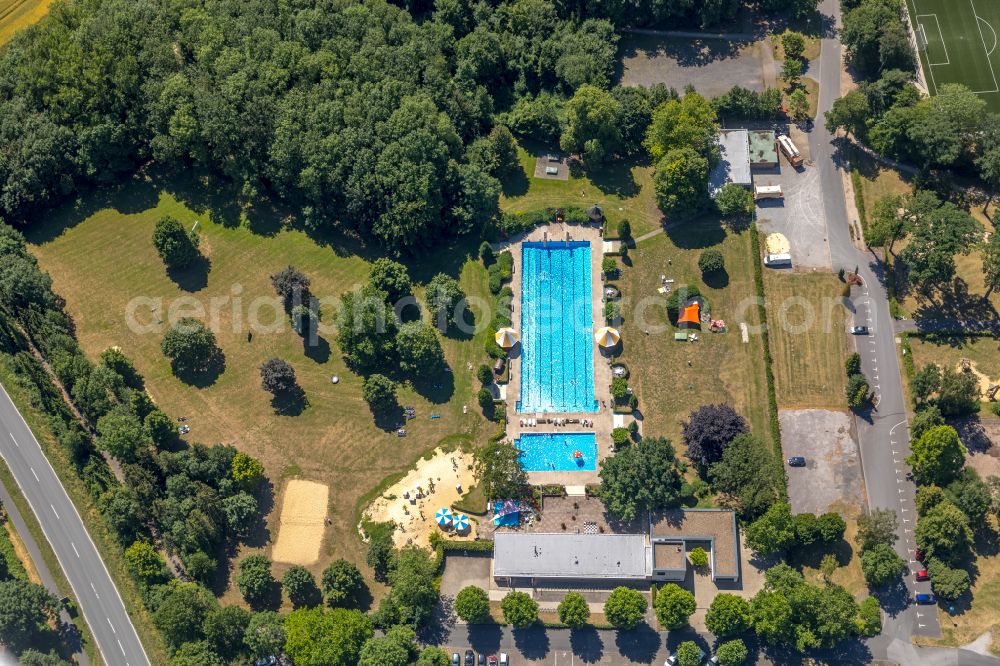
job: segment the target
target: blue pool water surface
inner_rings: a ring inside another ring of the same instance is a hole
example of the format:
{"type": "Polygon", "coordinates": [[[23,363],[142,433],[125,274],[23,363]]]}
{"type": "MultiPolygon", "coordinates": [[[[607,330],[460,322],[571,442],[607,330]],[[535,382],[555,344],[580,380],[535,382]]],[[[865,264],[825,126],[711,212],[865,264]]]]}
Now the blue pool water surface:
{"type": "Polygon", "coordinates": [[[521,317],[521,388],[517,412],[596,412],[598,408],[594,388],[591,250],[589,242],[524,242],[522,246],[521,317]]]}
{"type": "Polygon", "coordinates": [[[519,458],[525,471],[566,471],[595,470],[597,454],[596,434],[592,433],[522,433],[515,444],[521,451],[519,458]],[[573,451],[579,451],[583,454],[581,458],[573,458],[573,451]]]}

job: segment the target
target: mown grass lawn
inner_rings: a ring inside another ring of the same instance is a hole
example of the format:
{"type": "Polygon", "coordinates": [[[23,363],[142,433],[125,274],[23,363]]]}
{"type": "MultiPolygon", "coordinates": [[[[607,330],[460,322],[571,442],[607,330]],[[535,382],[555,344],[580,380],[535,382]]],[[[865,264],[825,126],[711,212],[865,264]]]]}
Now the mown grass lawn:
{"type": "Polygon", "coordinates": [[[622,289],[624,300],[623,348],[622,359],[631,371],[630,384],[638,395],[644,436],[668,436],[682,449],[680,442],[681,423],[695,409],[705,404],[728,403],[747,419],[754,433],[770,443],[762,340],[759,334],[750,335],[748,344],[741,341],[739,323],[744,320],[753,330],[757,325],[757,310],[753,306],[753,258],[749,231],[734,233],[721,226],[717,220],[708,218],[672,226],[666,233],[641,242],[629,255],[633,265],[624,267],[621,279],[615,281],[622,289]],[[664,306],[666,296],[658,293],[661,274],[674,281],[673,285],[695,284],[710,303],[713,318],[725,320],[729,329],[723,333],[711,333],[705,325],[697,342],[680,342],[673,340],[677,329],[670,325],[664,306]],[[726,275],[704,280],[697,265],[699,254],[708,247],[719,248],[725,259],[726,275]]]}
{"type": "Polygon", "coordinates": [[[849,324],[845,309],[841,303],[844,285],[835,275],[784,273],[765,269],[764,278],[773,367],[779,406],[793,408],[843,408],[846,404],[846,377],[844,363],[848,354],[847,328],[849,324]]]}
{"type": "MultiPolygon", "coordinates": [[[[284,480],[296,475],[330,485],[329,518],[317,572],[333,558],[344,557],[361,564],[365,550],[356,531],[360,501],[387,476],[398,475],[441,441],[472,443],[496,431],[481,415],[475,401],[475,368],[484,361],[484,330],[469,338],[442,338],[450,372],[442,372],[435,387],[421,395],[407,385],[400,388],[399,403],[416,407],[417,419],[408,422],[405,439],[377,428],[361,393],[361,377],[347,369],[332,334],[324,334],[320,346],[305,349],[302,339],[285,324],[279,333],[256,332],[248,341],[246,324],[257,299],[275,295],[268,276],[291,263],[311,278],[314,295],[335,297],[366,281],[370,265],[360,249],[340,239],[318,239],[278,223],[278,218],[258,217],[248,224],[222,224],[232,218],[209,206],[198,213],[166,191],[137,184],[112,201],[67,208],[51,216],[48,223],[29,229],[29,241],[43,268],[52,274],[55,291],[65,298],[83,348],[93,359],[108,346],[117,345],[134,361],[155,401],[171,416],[187,415],[193,441],[231,444],[261,459],[274,486],[274,505],[279,507],[284,480]],[[210,307],[210,298],[230,299],[218,310],[217,339],[225,355],[225,371],[211,384],[197,388],[175,378],[160,350],[162,332],[136,332],[127,325],[127,304],[136,297],[164,299],[158,313],[151,316],[148,307],[138,309],[137,319],[147,324],[165,318],[170,304],[186,298],[189,307],[210,307]],[[155,220],[169,213],[188,227],[198,221],[203,251],[211,264],[208,274],[186,275],[181,286],[168,276],[150,241],[155,220]],[[260,386],[259,365],[274,356],[291,362],[309,403],[298,415],[278,415],[260,386]],[[243,302],[234,310],[236,296],[243,302]]],[[[473,259],[475,244],[470,241],[412,261],[413,279],[424,282],[439,270],[457,276],[468,296],[488,299],[485,270],[473,259]]],[[[284,321],[284,314],[265,304],[258,312],[261,325],[284,321]]],[[[275,530],[278,511],[271,511],[269,529],[275,530]]],[[[332,308],[326,307],[324,317],[332,320],[332,308]]]]}
{"type": "Polygon", "coordinates": [[[543,145],[524,141],[518,152],[523,175],[506,179],[500,205],[505,212],[526,212],[549,207],[578,206],[585,209],[596,203],[603,209],[612,230],[621,219],[629,219],[634,237],[659,227],[662,222],[662,214],[656,205],[652,182],[653,167],[638,161],[611,162],[601,169],[585,173],[571,174],[568,180],[539,179],[532,176],[537,158],[549,152],[543,145]]]}

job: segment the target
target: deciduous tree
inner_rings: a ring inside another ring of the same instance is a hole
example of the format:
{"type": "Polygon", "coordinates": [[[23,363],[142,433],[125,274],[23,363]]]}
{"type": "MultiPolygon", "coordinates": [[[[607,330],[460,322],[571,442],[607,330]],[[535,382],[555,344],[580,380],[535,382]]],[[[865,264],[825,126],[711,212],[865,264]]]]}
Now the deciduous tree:
{"type": "Polygon", "coordinates": [[[604,613],[609,623],[619,629],[629,629],[633,628],[643,621],[648,604],[646,598],[637,590],[625,587],[616,587],[609,595],[604,605],[604,613]]]}
{"type": "Polygon", "coordinates": [[[489,597],[484,589],[474,585],[470,585],[461,589],[456,596],[454,607],[456,615],[465,622],[472,623],[481,623],[488,619],[490,615],[489,597]]]}
{"type": "Polygon", "coordinates": [[[642,512],[668,508],[676,503],[680,490],[680,477],[675,465],[676,461],[672,444],[664,438],[646,437],[634,445],[626,448],[601,462],[599,495],[610,513],[627,522],[632,520],[642,512]]]}
{"type": "Polygon", "coordinates": [[[721,593],[716,595],[711,603],[705,618],[706,627],[714,634],[721,638],[742,634],[750,628],[751,620],[751,610],[749,602],[742,597],[727,593],[721,593]]]}
{"type": "Polygon", "coordinates": [[[197,259],[199,239],[195,231],[187,232],[179,221],[169,216],[164,216],[158,220],[155,226],[152,238],[153,244],[164,263],[170,268],[182,269],[188,267],[197,259]]]}
{"type": "Polygon", "coordinates": [[[917,440],[912,443],[912,453],[905,461],[913,468],[915,476],[923,483],[946,483],[952,480],[964,464],[966,450],[954,427],[941,425],[930,428],[917,440]]]}
{"type": "Polygon", "coordinates": [[[583,595],[578,592],[570,591],[564,596],[557,609],[560,621],[572,628],[578,628],[586,625],[589,620],[590,614],[589,606],[583,595]]]}
{"type": "Polygon", "coordinates": [[[704,405],[692,412],[682,429],[682,437],[687,450],[688,458],[700,465],[706,467],[720,460],[727,446],[738,436],[750,432],[746,420],[727,404],[704,405]]]}
{"type": "Polygon", "coordinates": [[[507,594],[501,602],[501,608],[505,621],[516,627],[526,627],[535,623],[538,618],[538,603],[526,593],[518,591],[514,591],[507,594]]]}

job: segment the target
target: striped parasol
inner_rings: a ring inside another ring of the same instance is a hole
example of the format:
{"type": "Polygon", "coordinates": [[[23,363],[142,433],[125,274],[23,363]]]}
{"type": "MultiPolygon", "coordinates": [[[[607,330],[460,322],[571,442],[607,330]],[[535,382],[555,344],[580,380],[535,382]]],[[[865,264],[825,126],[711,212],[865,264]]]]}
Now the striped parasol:
{"type": "Polygon", "coordinates": [[[453,517],[452,512],[449,508],[445,507],[438,510],[435,515],[435,519],[438,525],[444,527],[451,526],[453,517]]]}
{"type": "Polygon", "coordinates": [[[467,515],[459,513],[460,514],[455,514],[453,522],[453,528],[457,531],[464,531],[469,528],[469,520],[467,515]]]}

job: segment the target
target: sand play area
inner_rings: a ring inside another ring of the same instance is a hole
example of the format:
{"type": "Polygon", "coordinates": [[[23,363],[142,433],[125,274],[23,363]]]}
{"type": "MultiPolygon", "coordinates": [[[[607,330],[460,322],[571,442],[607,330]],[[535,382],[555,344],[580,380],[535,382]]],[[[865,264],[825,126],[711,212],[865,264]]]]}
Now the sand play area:
{"type": "Polygon", "coordinates": [[[314,564],[319,557],[328,505],[328,486],[317,482],[302,480],[290,480],[286,486],[279,519],[278,535],[271,554],[272,559],[277,562],[304,565],[314,564]]]}
{"type": "Polygon", "coordinates": [[[445,452],[437,448],[430,459],[421,459],[405,477],[389,488],[364,511],[365,518],[375,522],[394,522],[398,528],[393,532],[396,547],[412,544],[428,548],[430,534],[438,532],[452,539],[473,538],[476,531],[476,520],[470,515],[470,528],[459,536],[438,526],[435,521],[435,514],[438,509],[452,506],[475,482],[471,455],[459,451],[445,452]]]}
{"type": "Polygon", "coordinates": [[[996,384],[1000,384],[1000,379],[996,378],[992,379],[979,370],[976,363],[970,361],[967,369],[961,361],[956,365],[955,370],[957,372],[967,371],[972,373],[977,379],[979,387],[981,393],[980,400],[986,400],[989,386],[996,384]]]}

